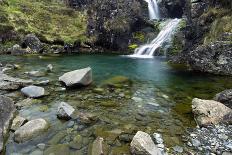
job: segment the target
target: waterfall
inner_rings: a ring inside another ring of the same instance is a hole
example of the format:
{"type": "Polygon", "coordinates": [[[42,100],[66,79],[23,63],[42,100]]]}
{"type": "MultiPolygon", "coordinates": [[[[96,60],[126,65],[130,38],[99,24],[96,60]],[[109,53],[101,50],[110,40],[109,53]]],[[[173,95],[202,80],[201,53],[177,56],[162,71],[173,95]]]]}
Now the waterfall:
{"type": "Polygon", "coordinates": [[[149,16],[151,20],[154,19],[159,19],[160,18],[159,9],[158,5],[156,0],[146,0],[148,4],[149,16]]]}
{"type": "Polygon", "coordinates": [[[171,19],[164,27],[159,33],[155,39],[154,39],[149,43],[141,46],[136,49],[133,55],[130,55],[130,57],[147,58],[152,58],[155,54],[156,50],[162,46],[165,42],[170,42],[170,40],[178,25],[181,20],[179,19],[171,19]]]}

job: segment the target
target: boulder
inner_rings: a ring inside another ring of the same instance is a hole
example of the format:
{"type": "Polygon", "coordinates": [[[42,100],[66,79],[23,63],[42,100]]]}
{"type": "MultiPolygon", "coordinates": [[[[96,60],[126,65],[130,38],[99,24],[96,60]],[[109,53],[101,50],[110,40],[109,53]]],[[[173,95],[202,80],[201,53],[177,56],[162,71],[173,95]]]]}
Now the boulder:
{"type": "Polygon", "coordinates": [[[14,116],[15,110],[16,112],[15,106],[13,100],[7,97],[3,96],[0,95],[0,155],[4,147],[3,144],[3,140],[4,142],[5,137],[8,133],[10,126],[11,125],[9,125],[12,120],[14,116]]]}
{"type": "Polygon", "coordinates": [[[227,106],[227,107],[232,108],[232,89],[228,89],[226,90],[225,90],[215,95],[214,100],[222,103],[227,106]]]}
{"type": "Polygon", "coordinates": [[[192,111],[194,114],[196,121],[199,126],[206,126],[212,124],[217,124],[221,122],[227,122],[232,120],[232,110],[221,103],[216,101],[210,100],[204,100],[196,98],[195,97],[192,101],[192,111]]]}
{"type": "Polygon", "coordinates": [[[21,92],[25,95],[31,98],[37,98],[41,97],[45,95],[45,89],[41,87],[35,86],[32,85],[32,86],[25,87],[21,89],[21,92]]]}
{"type": "Polygon", "coordinates": [[[141,131],[138,131],[135,136],[134,136],[132,141],[130,145],[131,153],[134,155],[160,155],[162,154],[160,150],[158,148],[154,143],[152,140],[152,139],[149,134],[146,133],[141,131]]]}
{"type": "Polygon", "coordinates": [[[68,120],[72,118],[72,114],[73,114],[75,110],[72,106],[67,103],[63,102],[62,101],[59,105],[57,112],[57,116],[58,118],[68,120]]]}
{"type": "Polygon", "coordinates": [[[27,122],[27,119],[24,118],[20,116],[16,116],[13,121],[11,126],[11,130],[15,131],[19,128],[25,123],[27,122]]]}
{"type": "Polygon", "coordinates": [[[47,121],[41,118],[33,120],[32,120],[28,122],[15,131],[14,136],[14,140],[19,143],[27,141],[40,135],[44,132],[49,128],[49,125],[47,121]]]}
{"type": "Polygon", "coordinates": [[[43,45],[39,39],[33,34],[28,34],[28,36],[27,34],[23,40],[22,45],[24,47],[29,47],[33,52],[37,53],[42,52],[43,48],[43,45]]]}
{"type": "Polygon", "coordinates": [[[104,139],[101,137],[97,137],[97,139],[95,139],[92,145],[91,151],[90,154],[93,155],[102,155],[106,153],[103,147],[103,143],[104,139]]]}
{"type": "Polygon", "coordinates": [[[26,48],[28,49],[24,49],[22,48],[17,44],[12,47],[8,49],[8,52],[12,54],[13,55],[20,55],[27,54],[31,52],[30,49],[26,48]]]}
{"type": "Polygon", "coordinates": [[[17,90],[21,88],[22,87],[29,85],[34,81],[30,80],[26,80],[17,78],[14,78],[0,72],[0,90],[17,90]]]}
{"type": "Polygon", "coordinates": [[[76,70],[66,73],[60,77],[59,76],[59,81],[67,87],[82,86],[86,86],[92,83],[92,69],[89,67],[86,68],[78,70],[76,70]]]}

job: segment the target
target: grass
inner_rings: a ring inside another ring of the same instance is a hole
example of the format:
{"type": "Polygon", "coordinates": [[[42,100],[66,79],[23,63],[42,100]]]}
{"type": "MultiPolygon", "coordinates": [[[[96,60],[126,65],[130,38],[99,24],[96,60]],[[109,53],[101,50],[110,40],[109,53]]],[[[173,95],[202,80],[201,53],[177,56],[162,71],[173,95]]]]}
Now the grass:
{"type": "Polygon", "coordinates": [[[57,1],[41,0],[8,0],[6,4],[0,6],[1,13],[0,16],[1,21],[0,26],[0,33],[2,28],[4,29],[3,25],[13,27],[14,31],[15,31],[21,34],[35,33],[40,39],[50,43],[60,41],[67,43],[73,43],[76,41],[86,42],[88,39],[86,35],[86,26],[87,21],[86,12],[75,11],[66,7],[63,3],[57,1]]]}

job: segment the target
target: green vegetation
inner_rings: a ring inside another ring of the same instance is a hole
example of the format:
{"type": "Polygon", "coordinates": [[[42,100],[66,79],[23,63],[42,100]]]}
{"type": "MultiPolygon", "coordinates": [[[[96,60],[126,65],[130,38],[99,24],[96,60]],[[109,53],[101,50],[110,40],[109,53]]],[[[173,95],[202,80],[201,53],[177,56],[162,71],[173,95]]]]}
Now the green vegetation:
{"type": "Polygon", "coordinates": [[[42,41],[51,42],[58,42],[73,43],[77,40],[84,42],[89,40],[86,36],[86,22],[87,24],[86,12],[79,12],[72,9],[67,8],[63,3],[55,1],[43,0],[8,0],[7,4],[0,5],[0,33],[7,32],[10,30],[16,31],[20,35],[24,35],[30,33],[35,33],[42,41]]]}

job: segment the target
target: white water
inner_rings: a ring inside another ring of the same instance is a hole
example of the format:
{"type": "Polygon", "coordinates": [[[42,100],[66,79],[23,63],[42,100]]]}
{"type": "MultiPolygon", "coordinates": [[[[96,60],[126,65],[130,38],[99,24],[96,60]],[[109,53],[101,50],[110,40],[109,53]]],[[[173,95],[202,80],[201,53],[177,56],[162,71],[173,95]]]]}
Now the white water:
{"type": "Polygon", "coordinates": [[[169,21],[163,29],[159,32],[158,36],[149,43],[141,46],[135,49],[135,51],[133,55],[130,55],[130,57],[147,58],[152,58],[155,54],[156,50],[157,50],[166,42],[170,42],[170,40],[178,25],[180,21],[180,19],[173,19],[169,21]]]}
{"type": "Polygon", "coordinates": [[[151,20],[154,19],[159,19],[160,18],[159,9],[158,5],[156,0],[146,0],[148,4],[149,16],[151,20]]]}

